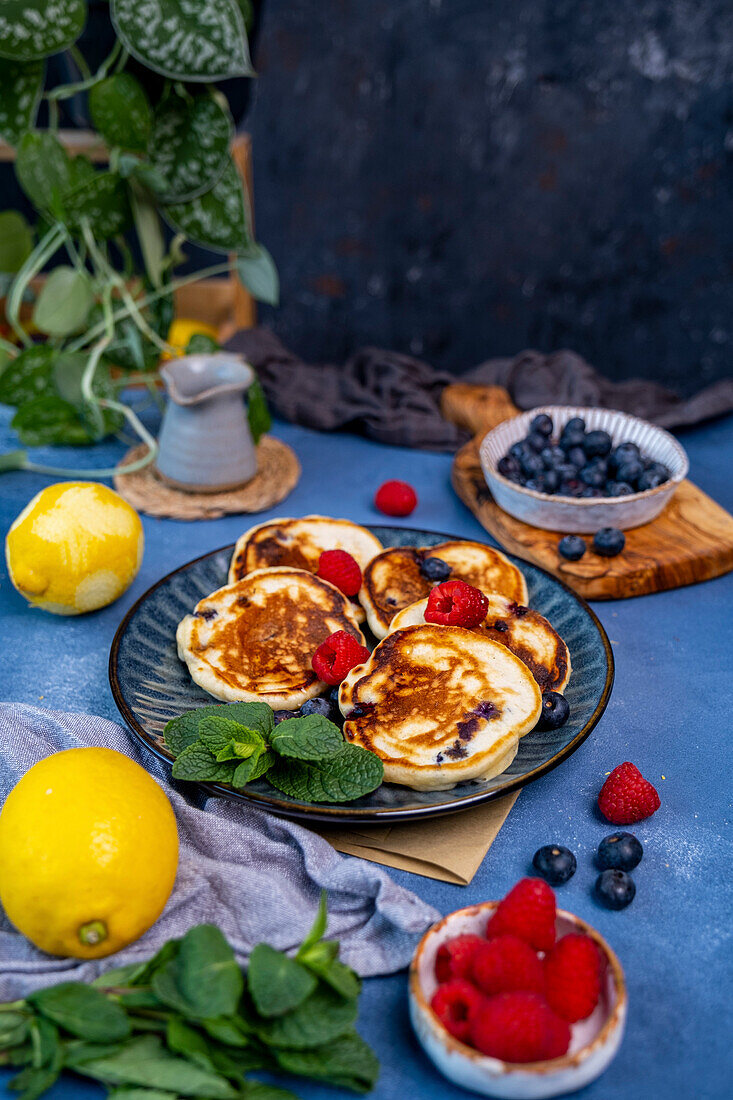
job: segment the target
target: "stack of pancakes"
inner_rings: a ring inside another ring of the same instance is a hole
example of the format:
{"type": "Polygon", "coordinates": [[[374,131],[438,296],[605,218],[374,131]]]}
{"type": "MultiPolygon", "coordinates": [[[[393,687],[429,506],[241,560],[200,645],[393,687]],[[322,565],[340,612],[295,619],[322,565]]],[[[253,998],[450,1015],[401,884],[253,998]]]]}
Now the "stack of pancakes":
{"type": "Polygon", "coordinates": [[[194,681],[219,700],[265,700],[275,710],[297,710],[304,702],[330,690],[312,670],[311,659],[316,648],[332,633],[341,629],[368,645],[360,626],[365,620],[377,643],[369,660],[352,670],[339,689],[345,738],[376,753],[384,762],[385,780],[419,789],[445,789],[465,780],[486,779],[504,772],[514,759],[520,738],[536,727],[544,690],[563,691],[571,672],[568,648],[547,620],[526,605],[527,589],[523,574],[502,553],[480,543],[454,540],[428,548],[392,547],[385,549],[370,531],[349,521],[312,516],[277,520],[253,527],[236,542],[227,585],[204,599],[180,623],[177,634],[178,650],[194,681]],[[425,557],[439,558],[451,568],[450,576],[480,588],[489,599],[487,619],[473,630],[424,622],[428,594],[436,582],[427,579],[420,567],[425,557]],[[357,600],[349,599],[330,583],[315,575],[322,550],[345,549],[359,564],[364,578],[357,600]]]}

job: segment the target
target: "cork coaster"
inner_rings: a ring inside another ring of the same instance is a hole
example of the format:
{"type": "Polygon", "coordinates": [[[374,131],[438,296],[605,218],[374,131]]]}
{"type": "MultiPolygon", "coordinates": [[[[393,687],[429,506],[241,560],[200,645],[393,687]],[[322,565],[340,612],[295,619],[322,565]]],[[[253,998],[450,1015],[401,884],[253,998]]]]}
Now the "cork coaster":
{"type": "MultiPolygon", "coordinates": [[[[176,489],[164,483],[156,474],[152,464],[136,472],[114,476],[114,485],[117,492],[137,510],[153,516],[187,520],[219,518],[227,514],[263,512],[286,498],[299,480],[301,472],[300,464],[293,450],[282,441],[266,435],[261,440],[257,448],[258,468],[256,475],[250,482],[237,489],[215,493],[193,493],[176,489]]],[[[130,450],[119,464],[124,465],[143,455],[147,449],[144,443],[130,450]]]]}

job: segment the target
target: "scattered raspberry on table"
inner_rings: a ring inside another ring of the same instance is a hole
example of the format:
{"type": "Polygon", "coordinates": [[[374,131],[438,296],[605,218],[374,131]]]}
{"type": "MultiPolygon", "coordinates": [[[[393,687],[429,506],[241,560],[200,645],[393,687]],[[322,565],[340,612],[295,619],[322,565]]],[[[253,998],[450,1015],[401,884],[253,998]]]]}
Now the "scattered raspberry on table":
{"type": "Polygon", "coordinates": [[[374,501],[376,508],[384,514],[395,517],[404,517],[410,515],[417,505],[418,499],[415,490],[406,482],[399,480],[389,480],[382,484],[376,493],[374,501]]]}
{"type": "Polygon", "coordinates": [[[456,625],[470,629],[478,625],[485,619],[488,609],[488,599],[480,590],[460,580],[448,580],[434,587],[430,592],[424,616],[426,622],[444,625],[456,625]]]}
{"type": "Polygon", "coordinates": [[[348,632],[342,630],[331,634],[315,651],[312,658],[312,666],[319,680],[331,685],[340,684],[351,669],[367,660],[371,652],[348,632]]]}
{"type": "Polygon", "coordinates": [[[605,781],[598,797],[599,810],[607,820],[616,825],[632,824],[650,817],[660,806],[661,800],[654,786],[642,776],[637,767],[632,763],[627,761],[616,767],[605,781]]]}
{"type": "Polygon", "coordinates": [[[316,575],[329,582],[338,588],[346,597],[355,597],[360,590],[362,581],[362,574],[358,563],[347,551],[339,549],[323,551],[320,556],[316,575]]]}

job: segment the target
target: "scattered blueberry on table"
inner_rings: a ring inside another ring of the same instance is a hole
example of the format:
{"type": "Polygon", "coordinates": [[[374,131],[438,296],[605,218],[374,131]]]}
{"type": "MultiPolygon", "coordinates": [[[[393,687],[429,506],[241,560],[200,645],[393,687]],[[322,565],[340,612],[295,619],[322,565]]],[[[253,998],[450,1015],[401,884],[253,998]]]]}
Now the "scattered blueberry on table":
{"type": "Polygon", "coordinates": [[[542,847],[535,852],[532,863],[535,870],[551,885],[560,885],[566,883],[574,875],[577,868],[576,856],[565,846],[549,844],[542,847]]]}
{"type": "Polygon", "coordinates": [[[595,884],[595,894],[598,901],[607,908],[614,910],[620,910],[628,906],[635,896],[636,888],[633,880],[629,874],[622,870],[616,869],[606,869],[597,877],[595,884]]]}
{"type": "Polygon", "coordinates": [[[564,695],[554,691],[545,691],[542,696],[542,709],[540,717],[537,728],[547,730],[559,728],[567,722],[570,712],[570,707],[564,695]]]}
{"type": "Polygon", "coordinates": [[[668,481],[671,473],[666,466],[642,454],[635,443],[627,440],[614,446],[610,434],[602,430],[586,431],[585,421],[580,416],[569,419],[554,439],[554,423],[549,415],[540,413],[532,419],[527,436],[513,444],[497,464],[498,472],[512,482],[548,495],[556,494],[580,498],[624,496],[654,488],[668,481]]]}
{"type": "Polygon", "coordinates": [[[643,856],[643,848],[641,842],[632,834],[628,832],[618,832],[604,838],[599,845],[597,855],[597,863],[602,870],[615,869],[627,872],[632,870],[640,863],[643,856]]]}
{"type": "Polygon", "coordinates": [[[594,552],[602,556],[609,557],[614,557],[621,553],[625,545],[625,536],[623,532],[613,527],[606,527],[601,529],[594,535],[593,542],[593,548],[594,552]]]}
{"type": "Polygon", "coordinates": [[[576,535],[566,535],[558,542],[558,552],[569,561],[576,561],[583,557],[586,550],[586,544],[584,539],[576,535]]]}

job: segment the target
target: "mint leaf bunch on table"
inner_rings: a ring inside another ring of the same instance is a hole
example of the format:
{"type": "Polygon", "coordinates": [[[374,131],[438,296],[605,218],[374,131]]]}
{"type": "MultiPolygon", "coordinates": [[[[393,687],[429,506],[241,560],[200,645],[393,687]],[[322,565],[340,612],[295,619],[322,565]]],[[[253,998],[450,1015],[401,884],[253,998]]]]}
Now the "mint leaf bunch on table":
{"type": "Polygon", "coordinates": [[[175,757],[172,773],[174,778],[191,781],[227,783],[238,789],[263,775],[276,789],[289,796],[305,802],[345,802],[354,800],[376,789],[383,781],[383,764],[376,754],[346,741],[336,725],[319,714],[290,718],[276,725],[272,709],[264,702],[206,706],[185,713],[167,724],[164,731],[166,744],[175,757]]]}
{"type": "Polygon", "coordinates": [[[326,927],[326,906],[323,894],[316,922],[293,959],[265,943],[254,947],[247,970],[243,972],[221,931],[213,925],[194,926],[182,939],[169,941],[150,960],[109,971],[90,984],[63,982],[11,1004],[0,1005],[0,1064],[20,1068],[10,1085],[22,1100],[37,1100],[66,1070],[91,1078],[106,1086],[110,1100],[175,1100],[198,1097],[213,1100],[295,1100],[295,1093],[250,1077],[254,1071],[301,1076],[364,1094],[372,1089],[378,1076],[378,1059],[354,1029],[361,981],[338,958],[338,943],[322,940],[326,927]]]}

